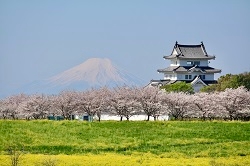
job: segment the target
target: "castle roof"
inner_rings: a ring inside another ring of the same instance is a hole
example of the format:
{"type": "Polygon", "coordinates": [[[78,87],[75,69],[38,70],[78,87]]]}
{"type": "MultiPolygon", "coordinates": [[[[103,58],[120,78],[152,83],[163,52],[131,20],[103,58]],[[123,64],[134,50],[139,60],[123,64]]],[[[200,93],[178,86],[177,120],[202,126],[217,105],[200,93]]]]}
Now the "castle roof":
{"type": "Polygon", "coordinates": [[[170,66],[166,68],[162,69],[158,69],[157,71],[161,73],[166,73],[170,72],[172,73],[174,72],[179,73],[177,72],[184,73],[200,72],[202,73],[220,73],[221,71],[220,69],[216,69],[208,66],[201,66],[196,65],[192,66],[170,66]]]}
{"type": "Polygon", "coordinates": [[[198,83],[203,84],[205,86],[209,85],[205,83],[200,77],[201,76],[196,76],[192,82],[191,81],[191,85],[194,85],[198,83]]]}
{"type": "Polygon", "coordinates": [[[202,84],[206,86],[207,85],[214,84],[218,82],[215,80],[204,80],[201,78],[199,77],[201,76],[195,76],[197,77],[193,77],[195,78],[191,80],[168,80],[170,79],[162,80],[151,80],[150,85],[155,86],[159,86],[160,84],[160,86],[168,84],[168,85],[170,84],[179,83],[177,82],[182,82],[191,83],[192,85],[198,83],[196,82],[201,82],[202,84]]]}
{"type": "Polygon", "coordinates": [[[171,80],[169,79],[162,79],[160,80],[151,80],[149,84],[153,86],[162,86],[167,84],[171,84],[171,80]]]}
{"type": "Polygon", "coordinates": [[[184,45],[178,44],[177,41],[173,49],[172,54],[168,56],[164,56],[165,59],[171,59],[175,58],[184,59],[215,59],[215,56],[208,55],[207,53],[204,45],[202,41],[201,44],[197,45],[184,45]]]}
{"type": "Polygon", "coordinates": [[[217,83],[217,81],[215,80],[205,80],[200,77],[201,76],[196,76],[196,78],[195,76],[193,80],[182,80],[185,81],[187,83],[195,84],[196,83],[199,81],[201,82],[202,80],[202,84],[204,84],[208,85],[217,83]]]}

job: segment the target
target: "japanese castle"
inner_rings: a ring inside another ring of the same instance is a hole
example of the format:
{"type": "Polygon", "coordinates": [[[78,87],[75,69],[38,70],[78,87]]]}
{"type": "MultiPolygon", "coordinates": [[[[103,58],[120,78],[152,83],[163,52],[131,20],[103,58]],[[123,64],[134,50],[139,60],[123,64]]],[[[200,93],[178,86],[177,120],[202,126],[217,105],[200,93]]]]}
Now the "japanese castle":
{"type": "Polygon", "coordinates": [[[214,74],[216,73],[220,73],[221,71],[220,69],[216,69],[211,67],[209,67],[209,60],[214,60],[216,56],[208,55],[204,45],[202,41],[201,44],[197,45],[186,45],[178,44],[178,42],[176,42],[172,51],[171,55],[162,57],[167,60],[168,60],[172,61],[169,67],[162,69],[158,69],[157,71],[164,74],[164,79],[160,80],[151,80],[150,85],[155,86],[160,86],[168,84],[172,84],[177,82],[179,81],[183,81],[187,83],[191,83],[193,87],[195,92],[198,92],[202,87],[207,86],[210,84],[218,83],[217,82],[214,78],[214,74]]]}

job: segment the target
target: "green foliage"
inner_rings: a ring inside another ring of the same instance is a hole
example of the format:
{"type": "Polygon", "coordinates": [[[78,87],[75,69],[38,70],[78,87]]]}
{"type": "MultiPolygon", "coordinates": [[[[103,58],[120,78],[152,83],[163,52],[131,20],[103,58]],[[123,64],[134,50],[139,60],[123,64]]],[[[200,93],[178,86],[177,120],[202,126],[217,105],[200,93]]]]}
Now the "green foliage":
{"type": "Polygon", "coordinates": [[[241,86],[243,86],[249,90],[250,90],[250,72],[247,72],[236,75],[228,74],[222,76],[218,79],[218,83],[216,84],[205,87],[202,88],[201,91],[204,92],[224,91],[225,89],[230,88],[236,89],[237,88],[241,86]]]}
{"type": "Polygon", "coordinates": [[[194,90],[191,84],[189,83],[181,82],[177,82],[177,83],[165,85],[160,88],[167,90],[165,91],[170,92],[186,92],[192,94],[194,93],[194,90]]]}
{"type": "Polygon", "coordinates": [[[217,84],[213,84],[211,85],[202,87],[200,90],[200,92],[206,92],[210,93],[215,92],[217,88],[217,84]]]}
{"type": "Polygon", "coordinates": [[[19,147],[23,147],[27,153],[36,154],[85,154],[90,153],[94,154],[107,153],[130,154],[135,153],[145,153],[149,152],[158,155],[163,154],[167,157],[172,154],[181,154],[187,157],[222,157],[244,155],[250,155],[250,122],[211,122],[189,121],[179,121],[149,122],[144,121],[136,122],[117,122],[113,121],[101,122],[92,122],[92,123],[76,121],[2,121],[0,123],[0,153],[5,154],[5,150],[6,145],[13,144],[19,147]]]}
{"type": "Polygon", "coordinates": [[[17,146],[8,146],[7,148],[7,152],[10,157],[11,162],[11,166],[18,166],[20,161],[20,158],[23,153],[23,150],[19,150],[17,146]]]}
{"type": "Polygon", "coordinates": [[[41,163],[42,166],[56,166],[57,164],[57,159],[53,158],[49,156],[45,158],[41,163]]]}
{"type": "Polygon", "coordinates": [[[226,74],[228,75],[222,76],[218,79],[218,84],[216,90],[219,91],[223,91],[227,88],[235,88],[239,87],[240,83],[239,81],[238,83],[238,78],[237,80],[238,75],[226,74]]]}

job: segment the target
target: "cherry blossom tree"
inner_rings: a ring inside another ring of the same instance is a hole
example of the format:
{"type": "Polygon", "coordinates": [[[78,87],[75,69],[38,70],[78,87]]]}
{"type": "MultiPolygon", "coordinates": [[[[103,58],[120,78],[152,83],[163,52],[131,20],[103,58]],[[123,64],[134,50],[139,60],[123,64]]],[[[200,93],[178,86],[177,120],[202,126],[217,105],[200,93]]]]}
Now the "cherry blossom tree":
{"type": "Polygon", "coordinates": [[[249,106],[249,91],[243,87],[239,87],[236,89],[229,88],[224,91],[219,93],[217,100],[218,104],[219,104],[223,107],[227,114],[226,116],[228,116],[230,120],[238,119],[239,115],[243,111],[247,110],[248,104],[249,106]]]}
{"type": "Polygon", "coordinates": [[[137,94],[138,98],[139,103],[140,101],[141,107],[143,111],[147,116],[147,121],[149,121],[151,115],[154,119],[155,121],[160,114],[161,116],[162,107],[163,109],[161,102],[161,96],[163,92],[158,88],[154,87],[144,87],[140,88],[137,94]]]}
{"type": "Polygon", "coordinates": [[[105,111],[107,111],[108,105],[107,106],[107,101],[109,98],[109,90],[105,87],[98,89],[93,89],[81,92],[78,93],[77,102],[77,104],[79,112],[84,113],[86,113],[92,117],[96,115],[98,116],[98,120],[100,121],[102,112],[105,111]]]}
{"type": "Polygon", "coordinates": [[[201,93],[197,93],[189,97],[191,98],[190,101],[189,105],[192,106],[193,109],[192,109],[191,113],[193,117],[199,117],[203,120],[206,120],[206,118],[210,118],[210,119],[216,116],[216,110],[218,116],[218,112],[220,109],[218,106],[217,102],[216,104],[215,95],[212,93],[205,93],[199,92],[201,93]]]}
{"type": "Polygon", "coordinates": [[[78,95],[77,102],[77,106],[79,107],[77,107],[79,111],[77,112],[84,113],[82,114],[86,113],[91,116],[94,116],[96,113],[99,106],[96,103],[97,98],[96,94],[96,90],[92,89],[91,90],[83,91],[85,92],[80,92],[78,95]]]}
{"type": "Polygon", "coordinates": [[[7,106],[6,99],[1,99],[0,102],[0,118],[6,119],[7,118],[7,114],[5,113],[7,113],[6,108],[7,106]]]}
{"type": "Polygon", "coordinates": [[[98,105],[98,107],[96,113],[97,116],[98,118],[99,123],[101,119],[101,115],[104,113],[109,113],[109,109],[108,111],[109,107],[108,102],[110,99],[111,92],[110,91],[107,87],[105,87],[98,89],[98,90],[96,94],[97,96],[96,105],[98,105]]]}
{"type": "Polygon", "coordinates": [[[5,98],[7,99],[2,100],[2,106],[1,111],[3,119],[7,119],[11,118],[12,119],[17,119],[21,117],[19,116],[22,110],[20,108],[20,104],[27,99],[27,95],[21,94],[17,94],[19,95],[15,95],[5,98]]]}
{"type": "Polygon", "coordinates": [[[50,108],[51,108],[51,103],[49,97],[47,95],[43,95],[35,94],[36,95],[31,95],[21,104],[22,110],[23,108],[23,113],[27,120],[28,119],[32,118],[37,119],[44,119],[48,116],[50,108]]]}
{"type": "Polygon", "coordinates": [[[236,89],[227,89],[221,92],[188,94],[183,92],[173,92],[169,93],[154,87],[134,87],[122,86],[111,89],[106,87],[98,89],[92,89],[81,92],[69,91],[64,91],[57,95],[51,95],[51,96],[39,94],[29,95],[20,94],[11,96],[4,99],[0,100],[0,117],[4,119],[31,118],[37,119],[44,118],[49,115],[60,115],[67,119],[71,119],[72,115],[82,114],[86,113],[91,116],[97,116],[100,122],[102,114],[111,114],[119,116],[121,121],[125,117],[128,121],[133,115],[145,114],[148,116],[147,121],[151,116],[156,120],[158,116],[166,114],[178,120],[186,118],[201,118],[202,120],[219,118],[217,119],[228,119],[233,120],[237,119],[246,120],[250,120],[250,92],[242,86],[236,89]]]}
{"type": "Polygon", "coordinates": [[[121,86],[123,87],[118,87],[114,88],[111,95],[111,99],[109,101],[111,111],[112,109],[113,114],[115,114],[120,117],[121,122],[124,116],[128,121],[131,116],[140,114],[141,110],[141,108],[140,104],[138,100],[138,89],[137,87],[133,87],[121,86]]]}
{"type": "Polygon", "coordinates": [[[64,91],[57,95],[51,96],[52,107],[53,111],[53,115],[60,115],[64,117],[66,119],[71,119],[71,116],[76,113],[77,110],[76,95],[77,97],[76,92],[72,91],[64,91]]]}
{"type": "Polygon", "coordinates": [[[189,94],[182,92],[174,93],[176,92],[170,92],[172,93],[167,93],[164,95],[162,100],[167,109],[167,112],[170,117],[174,117],[174,119],[182,119],[187,115],[190,108],[189,102],[190,94],[189,94]]]}

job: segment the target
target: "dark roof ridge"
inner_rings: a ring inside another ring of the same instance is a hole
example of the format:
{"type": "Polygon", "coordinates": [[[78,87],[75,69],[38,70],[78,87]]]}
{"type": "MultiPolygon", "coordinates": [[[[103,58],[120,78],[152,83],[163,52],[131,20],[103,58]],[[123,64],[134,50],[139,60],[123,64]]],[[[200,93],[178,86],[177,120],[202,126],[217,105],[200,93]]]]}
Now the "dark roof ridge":
{"type": "Polygon", "coordinates": [[[202,41],[201,43],[201,47],[205,55],[208,56],[208,54],[207,53],[204,45],[202,41]]]}
{"type": "Polygon", "coordinates": [[[175,71],[179,68],[183,66],[177,66],[177,67],[172,70],[175,71]]]}
{"type": "Polygon", "coordinates": [[[175,48],[177,49],[177,53],[178,53],[177,57],[179,57],[181,54],[183,57],[183,54],[180,49],[179,46],[178,42],[176,40],[176,43],[174,47],[175,48]]]}
{"type": "Polygon", "coordinates": [[[183,47],[187,46],[185,47],[192,46],[197,46],[195,47],[201,46],[205,48],[204,45],[203,41],[201,41],[201,44],[180,44],[176,41],[175,45],[176,47],[179,46],[185,46],[183,47]]]}
{"type": "Polygon", "coordinates": [[[193,45],[192,43],[192,45],[182,44],[177,44],[177,46],[184,47],[201,47],[203,45],[201,44],[197,45],[193,45]]]}

